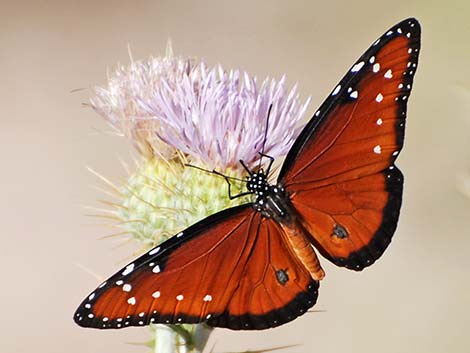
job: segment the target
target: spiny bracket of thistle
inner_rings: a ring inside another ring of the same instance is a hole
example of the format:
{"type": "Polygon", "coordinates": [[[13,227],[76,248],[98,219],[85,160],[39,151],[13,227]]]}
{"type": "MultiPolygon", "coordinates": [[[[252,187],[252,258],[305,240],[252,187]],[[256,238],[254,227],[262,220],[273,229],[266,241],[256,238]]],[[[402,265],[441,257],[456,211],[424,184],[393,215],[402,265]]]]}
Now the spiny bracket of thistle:
{"type": "MultiPolygon", "coordinates": [[[[123,220],[125,229],[138,240],[149,246],[153,246],[167,239],[197,221],[225,208],[247,202],[247,197],[242,197],[231,201],[228,197],[228,186],[224,178],[186,166],[179,160],[164,161],[160,158],[146,159],[135,173],[128,180],[121,190],[122,204],[117,210],[119,218],[123,220]]],[[[235,181],[231,183],[233,193],[240,193],[245,185],[235,181]]],[[[226,175],[236,175],[232,169],[221,170],[226,175]]]]}
{"type": "MultiPolygon", "coordinates": [[[[239,70],[226,71],[220,65],[210,68],[202,61],[174,56],[170,42],[165,56],[141,61],[132,61],[128,66],[120,66],[110,75],[106,86],[94,88],[90,100],[92,108],[114,128],[132,141],[142,157],[138,167],[118,190],[119,199],[113,212],[120,221],[121,227],[139,241],[144,249],[160,243],[197,221],[225,208],[247,202],[247,197],[230,200],[226,181],[222,177],[185,166],[188,162],[196,166],[210,170],[214,169],[226,175],[244,179],[246,174],[239,162],[241,158],[249,168],[256,168],[265,141],[264,152],[280,161],[287,152],[300,131],[300,125],[310,99],[301,104],[296,85],[288,92],[284,76],[280,80],[266,79],[259,84],[257,78],[239,70]],[[266,132],[267,113],[271,105],[269,124],[266,132]]],[[[231,185],[233,194],[244,191],[245,183],[233,181],[231,185]]],[[[180,332],[181,336],[186,343],[191,340],[180,332]]]]}

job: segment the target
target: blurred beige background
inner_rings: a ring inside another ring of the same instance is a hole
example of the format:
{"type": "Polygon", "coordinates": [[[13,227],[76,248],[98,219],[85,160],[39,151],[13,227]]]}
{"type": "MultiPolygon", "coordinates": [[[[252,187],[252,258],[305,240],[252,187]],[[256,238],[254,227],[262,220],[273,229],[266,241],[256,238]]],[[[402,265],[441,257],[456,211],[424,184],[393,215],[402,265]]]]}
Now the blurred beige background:
{"type": "Polygon", "coordinates": [[[371,0],[337,1],[49,1],[0,2],[0,158],[1,162],[0,329],[0,352],[114,352],[147,352],[147,348],[125,344],[149,340],[147,328],[113,331],[83,330],[71,321],[76,306],[98,282],[80,264],[101,275],[111,275],[136,248],[131,246],[118,247],[119,239],[98,240],[112,231],[86,216],[82,205],[98,205],[100,181],[84,168],[90,166],[116,182],[127,175],[118,159],[133,160],[127,141],[102,133],[108,126],[91,110],[80,105],[87,100],[87,91],[70,92],[75,89],[105,83],[107,66],[128,62],[127,46],[129,42],[135,59],[164,53],[167,38],[172,37],[175,53],[205,58],[209,63],[242,68],[260,77],[287,74],[291,83],[298,81],[303,96],[313,96],[312,113],[348,68],[376,37],[401,19],[415,15],[423,26],[423,47],[409,110],[405,148],[397,162],[406,175],[403,212],[394,241],[381,261],[361,274],[338,269],[323,260],[328,276],[323,280],[317,309],[325,312],[308,314],[280,328],[258,332],[236,332],[216,330],[209,344],[217,352],[238,351],[301,344],[284,352],[312,352],[323,353],[470,352],[470,295],[470,199],[459,191],[459,178],[470,172],[470,75],[470,6],[467,1],[385,1],[371,0]]]}

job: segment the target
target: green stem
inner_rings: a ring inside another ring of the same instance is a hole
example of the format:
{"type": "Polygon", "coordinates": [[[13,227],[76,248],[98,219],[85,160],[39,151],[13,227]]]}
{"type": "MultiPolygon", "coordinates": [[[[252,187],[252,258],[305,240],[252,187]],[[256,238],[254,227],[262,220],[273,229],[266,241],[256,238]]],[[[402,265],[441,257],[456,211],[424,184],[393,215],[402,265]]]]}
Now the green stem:
{"type": "Polygon", "coordinates": [[[177,353],[176,340],[176,333],[169,327],[165,325],[159,325],[161,324],[155,326],[155,340],[154,353],[177,353]]]}
{"type": "Polygon", "coordinates": [[[160,325],[155,325],[154,353],[201,353],[203,352],[210,335],[214,329],[204,324],[188,325],[160,325]]]}

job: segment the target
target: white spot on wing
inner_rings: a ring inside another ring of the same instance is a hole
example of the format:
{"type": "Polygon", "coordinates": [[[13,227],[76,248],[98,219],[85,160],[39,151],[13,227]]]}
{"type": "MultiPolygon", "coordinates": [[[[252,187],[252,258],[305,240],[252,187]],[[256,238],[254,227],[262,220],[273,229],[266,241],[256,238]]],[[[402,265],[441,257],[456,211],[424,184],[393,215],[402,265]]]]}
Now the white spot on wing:
{"type": "Polygon", "coordinates": [[[382,125],[383,121],[381,118],[378,118],[376,122],[378,126],[379,125],[382,125]]]}
{"type": "Polygon", "coordinates": [[[376,73],[380,70],[380,65],[379,63],[375,63],[373,66],[373,72],[376,73]]]}
{"type": "Polygon", "coordinates": [[[95,298],[95,293],[93,293],[89,295],[88,300],[91,300],[89,301],[93,300],[94,296],[95,298]]]}
{"type": "Polygon", "coordinates": [[[338,94],[341,88],[341,85],[340,85],[336,86],[336,87],[332,93],[332,96],[334,96],[338,94]]]}
{"type": "Polygon", "coordinates": [[[133,305],[137,304],[136,303],[136,301],[135,297],[132,297],[127,300],[128,304],[133,305]]]}
{"type": "Polygon", "coordinates": [[[181,232],[177,234],[176,237],[179,238],[182,236],[183,236],[183,232],[181,232]]]}
{"type": "Polygon", "coordinates": [[[212,301],[212,296],[208,294],[203,298],[203,301],[208,302],[212,301]]]}
{"type": "Polygon", "coordinates": [[[379,154],[381,153],[381,147],[382,146],[378,145],[374,147],[374,150],[373,148],[374,153],[379,154]]]}
{"type": "Polygon", "coordinates": [[[133,287],[129,284],[125,284],[122,288],[122,290],[126,292],[130,292],[132,288],[133,287]]]}
{"type": "Polygon", "coordinates": [[[354,92],[350,93],[350,97],[354,99],[357,99],[358,97],[358,91],[352,91],[354,92]]]}
{"type": "Polygon", "coordinates": [[[389,79],[393,77],[392,71],[390,68],[384,75],[385,78],[389,79]]]}
{"type": "Polygon", "coordinates": [[[157,247],[153,249],[147,254],[149,255],[153,255],[159,252],[160,248],[161,247],[157,247]]]}
{"type": "Polygon", "coordinates": [[[184,298],[185,297],[181,294],[179,295],[177,295],[176,298],[178,301],[182,301],[184,298]]]}
{"type": "Polygon", "coordinates": [[[159,266],[160,265],[156,265],[153,269],[152,272],[157,273],[161,272],[161,270],[159,266]]]}
{"type": "Polygon", "coordinates": [[[380,92],[376,97],[376,98],[375,100],[380,103],[383,99],[383,96],[380,92]]]}
{"type": "Polygon", "coordinates": [[[373,64],[375,61],[375,56],[371,56],[369,60],[369,63],[373,64]]]}
{"type": "Polygon", "coordinates": [[[134,269],[135,265],[136,264],[132,263],[128,265],[122,273],[122,275],[127,275],[131,273],[134,269]]]}
{"type": "Polygon", "coordinates": [[[152,295],[153,298],[159,298],[160,296],[160,291],[155,291],[152,295]]]}
{"type": "Polygon", "coordinates": [[[365,63],[362,61],[356,64],[352,67],[351,72],[357,72],[361,70],[365,63]]]}

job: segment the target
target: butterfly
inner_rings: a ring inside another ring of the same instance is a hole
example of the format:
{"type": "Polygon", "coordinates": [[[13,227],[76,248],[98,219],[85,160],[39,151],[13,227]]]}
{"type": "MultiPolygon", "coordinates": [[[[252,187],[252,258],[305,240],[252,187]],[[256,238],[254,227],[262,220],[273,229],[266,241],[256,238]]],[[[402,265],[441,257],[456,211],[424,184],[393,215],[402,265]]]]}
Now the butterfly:
{"type": "Polygon", "coordinates": [[[254,201],[224,210],[205,218],[152,249],[123,268],[104,282],[82,302],[74,315],[75,322],[80,326],[104,329],[146,325],[152,323],[206,323],[211,326],[239,330],[266,329],[284,324],[303,314],[316,303],[320,280],[325,276],[315,250],[335,265],[359,271],[373,264],[386,250],[396,229],[402,200],[403,176],[394,163],[403,145],[407,104],[417,66],[420,47],[420,25],[416,19],[411,18],[398,23],[378,39],[353,65],[306,125],[287,154],[275,184],[267,182],[273,160],[267,155],[270,160],[267,169],[247,170],[246,191],[254,196],[254,201]]]}

